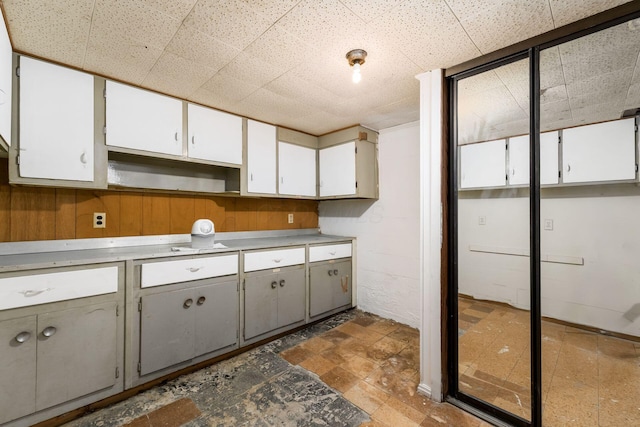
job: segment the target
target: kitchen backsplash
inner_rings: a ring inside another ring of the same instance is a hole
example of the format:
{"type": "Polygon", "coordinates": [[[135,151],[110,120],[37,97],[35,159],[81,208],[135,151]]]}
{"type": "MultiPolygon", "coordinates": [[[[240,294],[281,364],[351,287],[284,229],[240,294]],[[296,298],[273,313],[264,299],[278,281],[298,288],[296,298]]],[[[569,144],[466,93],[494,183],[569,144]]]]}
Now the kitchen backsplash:
{"type": "Polygon", "coordinates": [[[194,221],[199,218],[208,218],[214,222],[217,232],[310,228],[318,228],[318,202],[311,200],[277,199],[261,199],[138,192],[85,190],[33,187],[14,187],[8,185],[7,163],[3,161],[0,165],[0,235],[0,242],[149,235],[188,234],[194,221]],[[93,212],[106,212],[106,228],[93,228],[93,212]],[[290,213],[294,213],[294,222],[289,224],[286,217],[290,213]]]}

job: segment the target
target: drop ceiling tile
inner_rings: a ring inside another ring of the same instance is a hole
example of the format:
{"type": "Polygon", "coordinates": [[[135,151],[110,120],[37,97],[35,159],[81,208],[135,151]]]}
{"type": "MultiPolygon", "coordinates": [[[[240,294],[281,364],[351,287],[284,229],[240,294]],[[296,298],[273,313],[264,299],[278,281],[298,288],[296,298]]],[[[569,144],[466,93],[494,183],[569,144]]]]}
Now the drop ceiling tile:
{"type": "Polygon", "coordinates": [[[276,22],[278,20],[288,12],[300,2],[300,0],[280,0],[276,1],[268,0],[241,0],[247,5],[272,22],[276,22]]]}
{"type": "MultiPolygon", "coordinates": [[[[230,74],[217,73],[208,81],[201,88],[217,95],[225,104],[231,104],[239,102],[261,87],[237,78],[230,74]]],[[[215,106],[218,104],[208,104],[215,106]]]]}
{"type": "Polygon", "coordinates": [[[221,41],[242,50],[267,30],[274,23],[241,0],[230,0],[222,2],[217,0],[199,0],[191,12],[184,21],[184,25],[192,27],[221,41]]]}
{"type": "Polygon", "coordinates": [[[188,101],[210,107],[216,109],[226,111],[231,111],[232,106],[237,102],[235,101],[231,101],[217,93],[208,90],[200,87],[187,98],[188,101]]]}
{"type": "MultiPolygon", "coordinates": [[[[296,100],[287,98],[265,89],[259,89],[237,104],[238,108],[244,108],[245,104],[247,109],[250,105],[261,113],[268,112],[271,117],[287,117],[291,118],[305,116],[314,112],[314,108],[296,100]]],[[[278,123],[283,119],[278,119],[271,122],[278,123]]]]}
{"type": "Polygon", "coordinates": [[[564,61],[563,55],[563,69],[566,82],[568,84],[585,80],[593,76],[598,75],[615,72],[624,69],[635,66],[636,58],[636,51],[634,47],[631,51],[623,52],[619,49],[613,49],[609,52],[603,52],[595,54],[575,56],[569,61],[564,61]]]}
{"type": "Polygon", "coordinates": [[[314,56],[313,49],[294,36],[279,28],[280,27],[273,26],[247,47],[244,51],[245,54],[258,59],[273,66],[283,70],[289,70],[300,64],[304,63],[314,56]]]}
{"type": "Polygon", "coordinates": [[[541,106],[542,106],[560,101],[567,100],[568,98],[567,89],[565,85],[561,85],[557,86],[544,89],[541,89],[540,102],[541,106]]]}
{"type": "Polygon", "coordinates": [[[613,71],[608,73],[593,75],[567,85],[567,91],[570,97],[583,96],[589,94],[605,99],[615,96],[625,96],[629,86],[631,79],[633,75],[634,67],[630,67],[613,71]]]}
{"type": "Polygon", "coordinates": [[[454,13],[469,36],[482,53],[488,53],[553,29],[553,21],[550,8],[547,0],[531,0],[523,2],[516,2],[505,0],[498,0],[478,2],[477,0],[445,0],[454,13]]]}
{"type": "Polygon", "coordinates": [[[166,47],[166,51],[176,54],[210,69],[219,70],[235,58],[241,51],[191,27],[182,25],[171,41],[166,47]]]}
{"type": "Polygon", "coordinates": [[[15,0],[4,0],[3,5],[14,50],[27,52],[33,55],[45,58],[80,68],[83,64],[94,5],[94,0],[64,0],[53,2],[46,0],[31,0],[27,8],[23,2],[15,0]]]}
{"type": "Polygon", "coordinates": [[[624,109],[640,108],[640,83],[636,83],[631,85],[628,90],[627,95],[625,100],[624,109]]]}
{"type": "Polygon", "coordinates": [[[551,102],[547,103],[540,106],[541,122],[541,127],[545,129],[549,122],[561,120],[567,120],[572,118],[572,114],[570,104],[568,99],[551,102]]]}
{"type": "Polygon", "coordinates": [[[232,76],[235,78],[256,86],[262,86],[270,82],[283,74],[288,70],[284,67],[270,64],[248,54],[241,52],[236,58],[220,70],[221,74],[232,76]]]}
{"type": "Polygon", "coordinates": [[[359,17],[365,22],[370,22],[376,18],[388,13],[395,7],[401,4],[405,0],[340,0],[348,9],[359,17]]]}
{"type": "Polygon", "coordinates": [[[313,107],[321,109],[327,109],[339,103],[343,102],[347,99],[331,92],[306,80],[301,79],[292,73],[287,73],[268,83],[264,88],[281,96],[307,103],[313,107]]]}
{"type": "Polygon", "coordinates": [[[142,0],[146,5],[150,7],[160,11],[168,15],[180,18],[181,20],[185,18],[193,8],[195,4],[198,0],[142,0]]]}
{"type": "Polygon", "coordinates": [[[164,52],[142,83],[143,86],[157,91],[183,98],[187,98],[214,75],[216,71],[204,67],[194,62],[171,53],[164,52]]]}
{"type": "Polygon", "coordinates": [[[626,3],[631,0],[549,0],[550,5],[554,20],[554,23],[556,28],[587,17],[620,5],[626,3]]]}

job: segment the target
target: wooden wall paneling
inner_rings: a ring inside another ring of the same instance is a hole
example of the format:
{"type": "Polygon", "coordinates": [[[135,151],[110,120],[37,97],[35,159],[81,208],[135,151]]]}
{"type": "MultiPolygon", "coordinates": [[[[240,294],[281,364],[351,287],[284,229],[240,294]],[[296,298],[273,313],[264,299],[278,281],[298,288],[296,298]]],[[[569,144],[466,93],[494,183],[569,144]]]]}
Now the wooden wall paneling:
{"type": "Polygon", "coordinates": [[[7,242],[11,240],[11,192],[10,188],[8,184],[0,184],[0,242],[7,242]]]}
{"type": "Polygon", "coordinates": [[[236,199],[235,220],[235,231],[250,231],[257,230],[257,222],[258,212],[256,208],[257,202],[260,199],[243,199],[236,199]]]}
{"type": "Polygon", "coordinates": [[[120,192],[104,191],[77,190],[76,195],[76,238],[87,238],[116,237],[120,237],[120,192]],[[93,216],[95,212],[102,212],[106,214],[106,228],[93,228],[93,216]]]}
{"type": "Polygon", "coordinates": [[[170,201],[171,197],[159,194],[151,193],[145,193],[143,196],[143,210],[142,221],[143,235],[161,235],[170,234],[171,225],[170,222],[170,213],[171,205],[170,201]]]}
{"type": "Polygon", "coordinates": [[[256,204],[257,218],[257,230],[271,230],[276,229],[275,220],[276,222],[276,216],[275,211],[280,209],[281,204],[280,200],[262,199],[258,199],[256,204]]]}
{"type": "Polygon", "coordinates": [[[19,241],[50,240],[55,239],[55,216],[56,210],[55,189],[49,188],[13,187],[11,190],[11,241],[19,241]]]}
{"type": "Polygon", "coordinates": [[[143,193],[127,192],[120,193],[120,236],[139,236],[143,235],[143,193]]]}
{"type": "Polygon", "coordinates": [[[224,219],[223,217],[220,231],[231,232],[237,231],[236,220],[236,203],[238,199],[234,198],[221,197],[217,199],[216,198],[216,202],[221,209],[224,209],[224,219]]]}
{"type": "Polygon", "coordinates": [[[187,197],[175,196],[170,199],[170,234],[190,234],[191,232],[192,225],[196,218],[195,215],[195,199],[192,197],[187,197]]]}
{"type": "Polygon", "coordinates": [[[56,199],[55,230],[55,239],[76,239],[76,190],[72,189],[66,189],[58,188],[55,195],[56,199]]]}

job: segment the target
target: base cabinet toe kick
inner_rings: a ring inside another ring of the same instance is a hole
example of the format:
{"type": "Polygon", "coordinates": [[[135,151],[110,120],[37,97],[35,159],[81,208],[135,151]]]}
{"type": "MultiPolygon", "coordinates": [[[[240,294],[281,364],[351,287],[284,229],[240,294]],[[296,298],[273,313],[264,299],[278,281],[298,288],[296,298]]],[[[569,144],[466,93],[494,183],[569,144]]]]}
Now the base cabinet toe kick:
{"type": "Polygon", "coordinates": [[[191,254],[128,259],[122,261],[0,272],[0,427],[28,426],[80,408],[150,382],[329,316],[354,306],[355,262],[352,256],[356,239],[346,238],[342,241],[234,250],[213,254],[191,254]]]}

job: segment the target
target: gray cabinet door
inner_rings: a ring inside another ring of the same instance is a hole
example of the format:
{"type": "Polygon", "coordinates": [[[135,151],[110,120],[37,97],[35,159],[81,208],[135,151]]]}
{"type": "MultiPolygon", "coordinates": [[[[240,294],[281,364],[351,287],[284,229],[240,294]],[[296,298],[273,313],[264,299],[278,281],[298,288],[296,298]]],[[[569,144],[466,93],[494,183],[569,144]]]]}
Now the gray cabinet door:
{"type": "Polygon", "coordinates": [[[278,277],[278,327],[289,325],[305,319],[305,270],[301,268],[295,270],[285,271],[281,272],[278,277]]]}
{"type": "Polygon", "coordinates": [[[144,375],[193,358],[195,348],[194,327],[195,316],[193,313],[196,306],[192,289],[164,292],[142,297],[141,325],[140,336],[140,374],[144,375]]]}
{"type": "Polygon", "coordinates": [[[239,301],[237,284],[236,280],[205,286],[194,289],[195,337],[195,357],[204,354],[235,344],[237,340],[238,318],[238,309],[239,301]]]}
{"type": "Polygon", "coordinates": [[[325,263],[314,265],[310,267],[310,318],[331,310],[351,304],[352,298],[351,261],[343,261],[334,263],[325,263]]]}
{"type": "Polygon", "coordinates": [[[115,376],[117,364],[117,330],[116,301],[38,315],[37,326],[37,363],[36,410],[41,410],[111,386],[115,383],[115,376]]]}
{"type": "Polygon", "coordinates": [[[21,318],[13,319],[0,322],[0,424],[26,415],[35,411],[36,367],[36,315],[21,318]]]}
{"type": "Polygon", "coordinates": [[[278,273],[272,273],[268,274],[253,276],[245,278],[244,307],[244,316],[245,320],[244,329],[244,338],[249,339],[277,328],[278,326],[278,273]]]}

